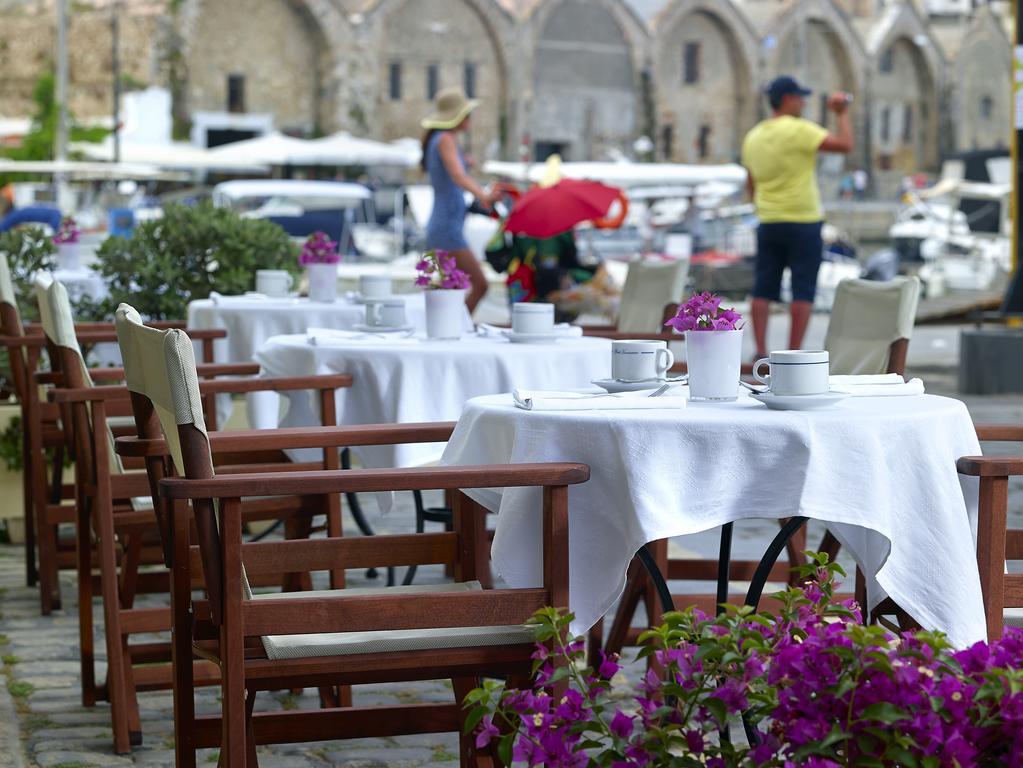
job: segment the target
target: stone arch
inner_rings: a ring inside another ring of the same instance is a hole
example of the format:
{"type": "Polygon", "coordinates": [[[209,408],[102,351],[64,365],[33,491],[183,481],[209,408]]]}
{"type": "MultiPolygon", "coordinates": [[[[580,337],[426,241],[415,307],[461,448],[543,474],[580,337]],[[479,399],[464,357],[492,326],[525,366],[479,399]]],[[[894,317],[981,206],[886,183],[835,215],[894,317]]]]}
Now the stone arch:
{"type": "Polygon", "coordinates": [[[311,134],[336,129],[338,52],[343,51],[350,36],[350,25],[330,0],[232,0],[228,3],[215,0],[184,0],[177,10],[177,26],[185,77],[183,88],[186,111],[227,111],[227,76],[240,73],[245,79],[245,112],[272,113],[276,128],[311,134]]]}
{"type": "Polygon", "coordinates": [[[464,88],[473,85],[481,104],[474,114],[466,148],[478,158],[502,152],[507,139],[508,70],[505,54],[511,39],[512,17],[494,0],[378,0],[366,14],[373,45],[369,65],[376,70],[376,93],[371,107],[376,119],[371,131],[379,139],[393,139],[421,135],[420,121],[433,107],[427,91],[431,68],[435,73],[438,88],[460,85],[464,88]],[[398,66],[399,98],[393,98],[391,87],[392,65],[398,66]]]}
{"type": "Polygon", "coordinates": [[[961,151],[976,149],[1007,148],[1011,139],[1012,111],[1012,83],[1013,69],[1011,45],[997,19],[991,11],[985,7],[976,12],[961,46],[954,59],[952,70],[952,111],[956,140],[956,148],[961,151]]]}
{"type": "Polygon", "coordinates": [[[869,110],[872,159],[876,182],[883,182],[885,176],[893,176],[877,190],[883,195],[893,190],[903,175],[921,170],[936,170],[940,153],[938,142],[940,122],[940,81],[944,67],[943,57],[925,22],[910,4],[904,3],[889,9],[873,28],[866,44],[872,67],[869,110]]]}
{"type": "Polygon", "coordinates": [[[529,94],[526,105],[528,132],[533,142],[532,151],[541,155],[553,150],[559,151],[570,160],[598,159],[615,150],[629,151],[632,142],[643,129],[643,88],[653,86],[644,80],[649,33],[643,21],[628,4],[609,0],[546,0],[531,10],[528,20],[530,48],[522,58],[531,63],[529,94]]]}
{"type": "MultiPolygon", "coordinates": [[[[771,77],[784,73],[801,77],[818,95],[831,90],[848,90],[858,97],[863,95],[866,55],[860,40],[844,12],[831,0],[799,0],[778,16],[771,32],[774,44],[767,53],[766,64],[771,77]],[[800,61],[799,50],[803,26],[806,30],[807,50],[805,64],[800,61]]],[[[811,105],[809,117],[818,120],[820,104],[811,105]]]]}
{"type": "Polygon", "coordinates": [[[731,3],[721,3],[710,0],[672,0],[654,20],[652,64],[657,90],[657,156],[665,160],[683,162],[716,162],[733,161],[738,157],[743,136],[755,121],[757,100],[755,71],[759,45],[757,35],[748,21],[731,3]],[[695,82],[686,83],[685,60],[687,42],[697,44],[695,82]],[[709,105],[713,111],[704,110],[704,105],[709,105]]]}

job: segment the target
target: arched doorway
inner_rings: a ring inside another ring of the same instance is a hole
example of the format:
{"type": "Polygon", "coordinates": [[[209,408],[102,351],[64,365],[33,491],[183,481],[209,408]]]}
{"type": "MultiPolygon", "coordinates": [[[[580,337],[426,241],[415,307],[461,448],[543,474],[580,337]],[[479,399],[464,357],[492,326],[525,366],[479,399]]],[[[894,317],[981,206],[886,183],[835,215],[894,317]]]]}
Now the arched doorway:
{"type": "Polygon", "coordinates": [[[872,131],[873,167],[882,172],[896,172],[900,176],[935,169],[937,164],[937,93],[932,72],[918,46],[909,38],[901,35],[879,51],[876,63],[876,74],[872,89],[872,131]]]}
{"type": "Polygon", "coordinates": [[[658,119],[657,156],[667,161],[691,163],[702,162],[732,162],[738,157],[742,138],[754,121],[756,96],[752,65],[756,50],[756,40],[751,31],[742,27],[737,20],[724,17],[714,10],[714,4],[701,3],[659,22],[656,29],[654,60],[658,119]]]}
{"type": "Polygon", "coordinates": [[[598,0],[560,0],[543,15],[535,47],[530,125],[534,155],[540,160],[554,151],[573,161],[604,158],[611,149],[627,149],[635,136],[638,123],[638,92],[630,45],[624,30],[609,8],[598,0]]]}

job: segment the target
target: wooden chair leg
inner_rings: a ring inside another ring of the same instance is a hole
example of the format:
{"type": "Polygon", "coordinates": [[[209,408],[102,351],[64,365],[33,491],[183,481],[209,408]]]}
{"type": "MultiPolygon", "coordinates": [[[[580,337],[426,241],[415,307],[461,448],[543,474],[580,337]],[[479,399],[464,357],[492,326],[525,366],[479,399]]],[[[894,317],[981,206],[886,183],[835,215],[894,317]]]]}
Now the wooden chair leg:
{"type": "MultiPolygon", "coordinates": [[[[790,569],[800,565],[805,564],[806,560],[804,553],[807,548],[807,536],[805,524],[790,538],[786,544],[786,548],[790,569]]],[[[799,578],[795,573],[790,570],[788,580],[789,586],[798,586],[799,578]]],[[[788,520],[781,520],[780,524],[784,524],[788,520]]]]}
{"type": "Polygon", "coordinates": [[[47,522],[46,503],[44,499],[37,521],[37,533],[39,556],[39,590],[41,611],[43,615],[50,615],[54,607],[54,593],[59,590],[58,584],[59,576],[57,564],[57,527],[47,522]]]}
{"type": "Polygon", "coordinates": [[[648,578],[638,561],[634,559],[630,564],[627,575],[626,587],[621,599],[605,644],[605,653],[620,653],[624,647],[640,600],[647,586],[648,578]]]}
{"type": "Polygon", "coordinates": [[[129,736],[129,742],[131,746],[140,746],[142,742],[142,737],[140,715],[130,650],[128,644],[128,638],[126,634],[122,639],[122,657],[124,661],[124,676],[125,680],[123,692],[124,694],[129,736]]]}
{"type": "Polygon", "coordinates": [[[835,561],[841,548],[840,543],[830,530],[826,530],[817,551],[828,554],[829,562],[835,561]]]}
{"type": "Polygon", "coordinates": [[[126,698],[126,679],[125,666],[130,660],[125,658],[122,640],[117,578],[117,569],[113,525],[108,505],[97,502],[97,519],[100,566],[100,576],[105,624],[108,667],[108,694],[110,699],[115,753],[120,754],[129,754],[131,741],[126,698]]]}
{"type": "Polygon", "coordinates": [[[246,723],[246,759],[248,768],[258,768],[258,759],[256,748],[255,736],[253,726],[253,714],[256,695],[256,690],[246,691],[245,721],[246,723]]]}
{"type": "Polygon", "coordinates": [[[473,733],[466,734],[463,728],[464,718],[468,711],[461,708],[462,703],[470,691],[479,686],[479,678],[472,677],[454,678],[452,682],[455,699],[460,709],[459,736],[459,760],[460,768],[470,768],[477,765],[475,743],[475,737],[473,733]]]}
{"type": "Polygon", "coordinates": [[[191,598],[189,517],[179,509],[174,513],[171,531],[171,586],[173,690],[175,757],[176,768],[196,768],[195,755],[195,731],[193,641],[191,598]]]}
{"type": "Polygon", "coordinates": [[[595,669],[598,665],[598,654],[603,648],[603,637],[604,621],[602,617],[591,627],[587,634],[587,663],[590,667],[595,669]]]}
{"type": "Polygon", "coordinates": [[[76,546],[80,663],[82,706],[87,707],[95,706],[97,695],[95,675],[93,615],[92,568],[92,552],[91,527],[85,502],[78,504],[76,546]]]}

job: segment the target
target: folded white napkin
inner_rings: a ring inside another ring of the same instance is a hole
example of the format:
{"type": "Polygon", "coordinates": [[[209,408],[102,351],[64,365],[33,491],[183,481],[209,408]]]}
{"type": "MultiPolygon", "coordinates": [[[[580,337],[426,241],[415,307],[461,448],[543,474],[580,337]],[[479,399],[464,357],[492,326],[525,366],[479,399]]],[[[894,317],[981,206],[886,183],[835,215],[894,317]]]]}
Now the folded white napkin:
{"type": "Polygon", "coordinates": [[[266,301],[270,298],[264,294],[252,292],[241,295],[224,295],[214,291],[210,291],[209,298],[215,305],[238,304],[266,301]]]}
{"type": "MultiPolygon", "coordinates": [[[[855,397],[911,396],[925,394],[925,389],[922,380],[918,378],[913,378],[907,382],[899,381],[878,384],[866,383],[846,383],[831,386],[831,390],[837,392],[843,392],[855,397]]],[[[843,377],[853,379],[859,377],[843,377]]]]}
{"type": "Polygon", "coordinates": [[[542,411],[622,410],[635,410],[675,408],[684,407],[686,398],[670,396],[667,392],[658,397],[648,397],[656,388],[645,391],[610,394],[600,394],[565,391],[540,391],[520,389],[516,388],[512,394],[515,405],[523,410],[542,411]]]}
{"type": "MultiPolygon", "coordinates": [[[[489,338],[503,338],[512,329],[505,327],[500,327],[485,323],[479,323],[477,326],[477,335],[489,338]]],[[[574,326],[568,323],[560,323],[552,326],[552,333],[569,338],[583,336],[583,329],[578,326],[574,326]]]]}
{"type": "Polygon", "coordinates": [[[860,385],[878,385],[901,384],[905,383],[904,378],[898,374],[893,373],[889,374],[869,375],[833,375],[829,376],[829,384],[833,386],[860,385]]]}
{"type": "Polygon", "coordinates": [[[314,346],[326,346],[356,342],[368,341],[375,342],[386,341],[391,344],[413,344],[418,343],[418,339],[398,336],[392,333],[384,334],[315,327],[309,327],[307,331],[307,342],[314,346]]]}

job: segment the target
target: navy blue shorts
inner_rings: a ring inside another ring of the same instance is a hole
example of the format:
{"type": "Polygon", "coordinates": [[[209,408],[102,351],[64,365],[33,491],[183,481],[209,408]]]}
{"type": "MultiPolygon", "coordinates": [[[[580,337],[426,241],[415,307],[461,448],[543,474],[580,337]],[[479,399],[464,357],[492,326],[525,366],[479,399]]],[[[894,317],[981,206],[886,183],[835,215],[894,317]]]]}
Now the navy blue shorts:
{"type": "Polygon", "coordinates": [[[757,232],[757,253],[755,263],[753,297],[775,301],[779,301],[783,270],[787,267],[791,270],[792,300],[814,302],[818,272],[822,260],[823,246],[821,234],[822,222],[806,223],[782,222],[760,223],[757,232]]]}

